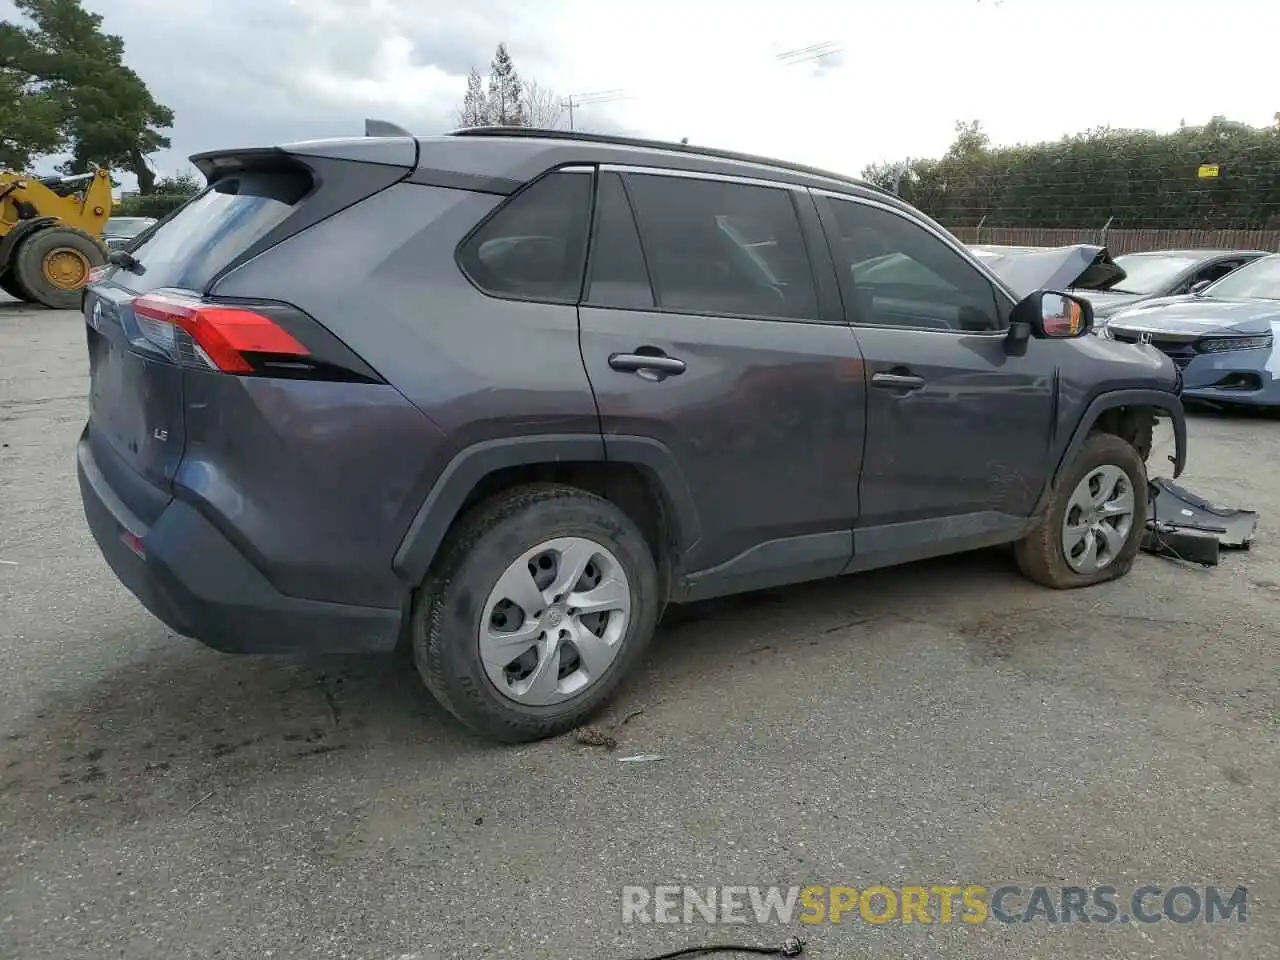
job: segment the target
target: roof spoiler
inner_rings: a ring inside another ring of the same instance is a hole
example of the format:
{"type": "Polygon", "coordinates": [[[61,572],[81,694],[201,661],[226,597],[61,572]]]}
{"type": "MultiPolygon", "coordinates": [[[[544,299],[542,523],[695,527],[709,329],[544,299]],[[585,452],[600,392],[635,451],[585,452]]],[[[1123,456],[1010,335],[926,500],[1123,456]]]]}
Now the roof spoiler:
{"type": "Polygon", "coordinates": [[[412,137],[412,134],[397,125],[381,120],[366,118],[364,137],[412,137]]]}

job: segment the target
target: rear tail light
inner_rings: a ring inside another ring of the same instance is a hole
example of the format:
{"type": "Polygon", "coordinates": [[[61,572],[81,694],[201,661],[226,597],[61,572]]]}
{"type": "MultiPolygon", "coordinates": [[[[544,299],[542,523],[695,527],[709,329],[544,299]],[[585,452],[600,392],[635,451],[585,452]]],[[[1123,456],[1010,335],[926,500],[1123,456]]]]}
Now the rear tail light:
{"type": "Polygon", "coordinates": [[[151,294],[140,297],[131,305],[141,334],[148,343],[164,352],[173,362],[233,374],[252,374],[258,370],[260,360],[302,359],[310,356],[310,351],[271,317],[244,307],[209,303],[166,295],[151,294]]]}
{"type": "Polygon", "coordinates": [[[161,292],[142,295],[131,301],[131,320],[122,324],[136,349],[163,356],[175,364],[199,370],[244,376],[368,383],[386,383],[363,359],[308,314],[290,305],[273,301],[235,301],[212,300],[177,292],[161,292]]]}

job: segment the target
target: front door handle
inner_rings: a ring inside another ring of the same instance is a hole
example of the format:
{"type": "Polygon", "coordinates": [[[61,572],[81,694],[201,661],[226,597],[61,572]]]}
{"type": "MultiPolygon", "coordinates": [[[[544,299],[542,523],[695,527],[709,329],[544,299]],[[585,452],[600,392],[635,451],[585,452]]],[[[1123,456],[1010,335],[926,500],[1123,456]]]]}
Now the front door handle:
{"type": "Polygon", "coordinates": [[[872,378],[872,385],[887,389],[913,391],[923,388],[926,383],[924,378],[916,375],[893,373],[875,373],[872,378]]]}
{"type": "Polygon", "coordinates": [[[682,360],[661,354],[616,353],[609,356],[608,362],[611,369],[622,372],[658,374],[665,376],[677,375],[686,371],[686,363],[682,360]]]}

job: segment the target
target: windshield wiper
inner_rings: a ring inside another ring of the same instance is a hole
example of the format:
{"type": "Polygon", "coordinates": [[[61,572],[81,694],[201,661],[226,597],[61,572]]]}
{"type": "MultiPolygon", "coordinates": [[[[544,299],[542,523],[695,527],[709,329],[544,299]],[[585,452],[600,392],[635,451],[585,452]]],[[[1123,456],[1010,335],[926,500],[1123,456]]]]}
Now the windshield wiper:
{"type": "Polygon", "coordinates": [[[108,257],[108,262],[113,265],[118,266],[132,273],[140,275],[145,272],[145,269],[139,261],[128,252],[124,250],[115,250],[108,257]]]}

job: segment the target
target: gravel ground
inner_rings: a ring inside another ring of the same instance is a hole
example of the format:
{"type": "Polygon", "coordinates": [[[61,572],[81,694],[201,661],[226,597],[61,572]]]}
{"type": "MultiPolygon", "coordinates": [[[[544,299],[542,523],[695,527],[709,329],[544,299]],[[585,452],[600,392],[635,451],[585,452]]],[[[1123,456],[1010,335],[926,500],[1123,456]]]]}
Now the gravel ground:
{"type": "Polygon", "coordinates": [[[0,733],[0,956],[18,958],[413,957],[627,958],[723,940],[772,944],[799,932],[814,957],[1280,957],[1280,681],[1272,629],[1280,597],[1280,550],[1272,532],[1280,512],[1280,422],[1253,417],[1196,416],[1187,482],[1206,495],[1262,511],[1259,543],[1208,571],[1144,557],[1121,583],[1057,594],[1023,582],[1000,554],[977,554],[692,608],[662,631],[649,665],[602,724],[616,724],[617,752],[561,740],[508,749],[476,742],[447,720],[398,659],[255,659],[220,655],[167,632],[116,583],[91,541],[80,511],[71,454],[85,416],[86,368],[80,318],[0,303],[0,733]],[[619,901],[624,884],[873,884],[1248,885],[1247,923],[1023,924],[623,925],[619,901]],[[630,753],[660,753],[661,763],[618,764],[630,753]]]}

